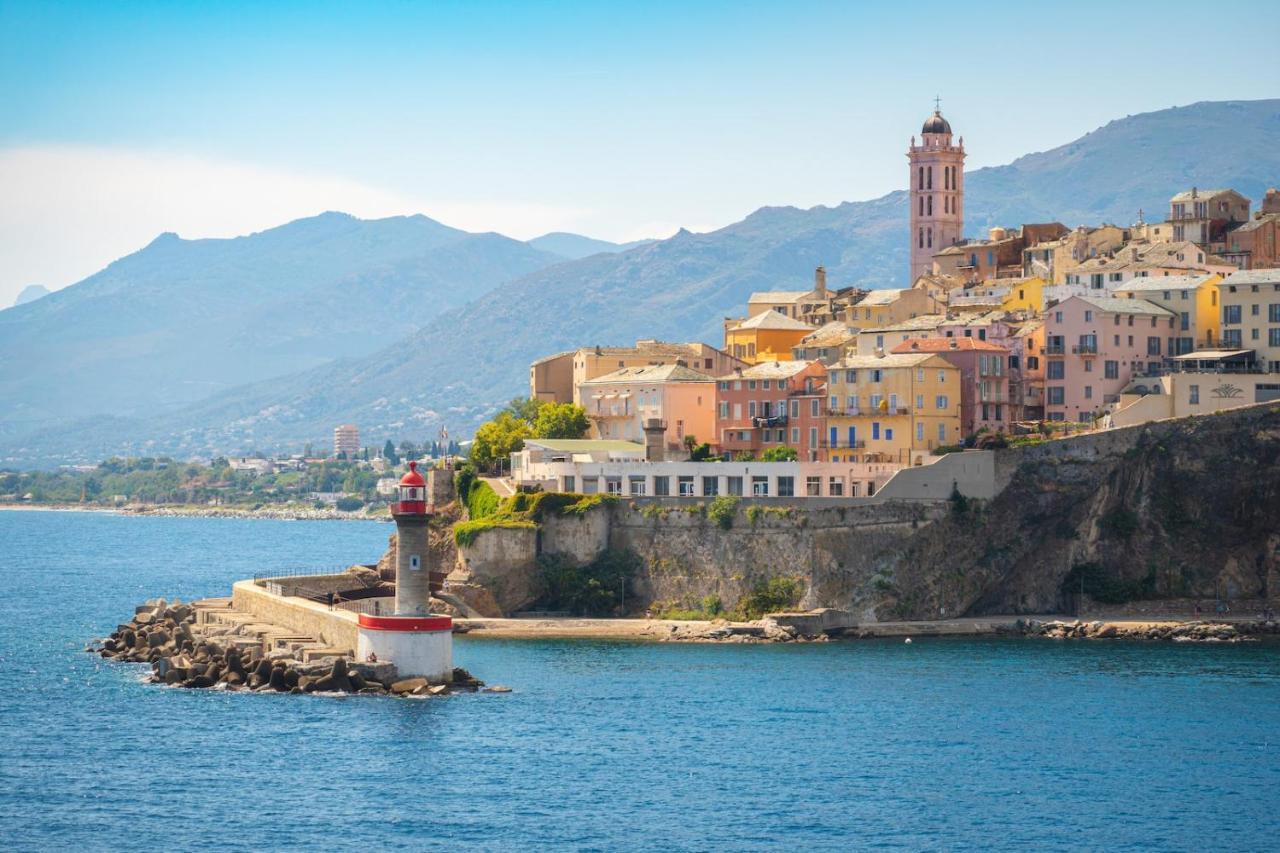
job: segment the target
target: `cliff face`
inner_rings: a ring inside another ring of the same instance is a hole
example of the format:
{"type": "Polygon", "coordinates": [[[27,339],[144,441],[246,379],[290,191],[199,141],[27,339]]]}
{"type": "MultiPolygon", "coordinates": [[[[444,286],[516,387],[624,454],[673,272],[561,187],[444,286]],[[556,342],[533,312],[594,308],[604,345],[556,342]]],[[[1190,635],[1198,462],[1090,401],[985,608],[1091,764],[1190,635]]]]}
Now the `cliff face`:
{"type": "Polygon", "coordinates": [[[1081,588],[1095,601],[1118,602],[1172,598],[1259,598],[1280,592],[1280,406],[1262,406],[1223,414],[1113,431],[998,452],[996,459],[997,496],[990,501],[900,502],[817,509],[741,504],[726,528],[695,506],[622,503],[597,507],[581,518],[547,518],[538,532],[487,530],[462,552],[452,581],[477,583],[502,600],[502,610],[519,609],[537,596],[537,553],[556,553],[584,565],[609,548],[632,551],[642,562],[628,602],[636,610],[655,602],[691,607],[713,594],[729,608],[758,583],[780,575],[801,580],[801,607],[849,609],[860,621],[1065,612],[1081,588]]]}
{"type": "Polygon", "coordinates": [[[1083,586],[1093,596],[1120,600],[1195,597],[1257,598],[1276,593],[1280,575],[1280,407],[1269,406],[1100,434],[1003,453],[999,461],[1009,485],[988,505],[955,512],[913,537],[895,569],[894,612],[917,618],[933,618],[944,608],[951,614],[1038,613],[1066,610],[1071,593],[1083,586]]]}

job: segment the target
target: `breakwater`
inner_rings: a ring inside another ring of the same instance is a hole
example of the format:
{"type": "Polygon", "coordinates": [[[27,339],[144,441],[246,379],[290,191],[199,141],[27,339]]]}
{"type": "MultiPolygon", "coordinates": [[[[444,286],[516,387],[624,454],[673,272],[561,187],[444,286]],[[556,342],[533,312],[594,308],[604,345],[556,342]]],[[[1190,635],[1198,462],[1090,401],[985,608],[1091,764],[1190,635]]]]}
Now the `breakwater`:
{"type": "MultiPolygon", "coordinates": [[[[120,663],[150,663],[150,682],[184,688],[286,693],[333,693],[407,696],[440,695],[452,692],[475,692],[485,685],[462,668],[454,668],[451,680],[434,682],[422,677],[399,678],[394,662],[354,661],[318,645],[309,637],[284,634],[270,626],[256,625],[237,619],[222,619],[231,612],[226,600],[206,600],[189,603],[152,599],[137,608],[134,616],[97,644],[85,649],[120,663]]],[[[489,688],[494,692],[505,692],[507,688],[489,688]]]]}

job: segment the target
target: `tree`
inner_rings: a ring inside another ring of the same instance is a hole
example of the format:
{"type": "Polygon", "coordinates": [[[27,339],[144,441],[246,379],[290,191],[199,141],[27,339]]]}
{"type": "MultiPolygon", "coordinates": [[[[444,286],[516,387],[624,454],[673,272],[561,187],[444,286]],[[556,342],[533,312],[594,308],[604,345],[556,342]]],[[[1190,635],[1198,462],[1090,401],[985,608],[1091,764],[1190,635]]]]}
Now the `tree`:
{"type": "Polygon", "coordinates": [[[509,411],[503,410],[496,417],[477,428],[472,444],[470,458],[476,465],[489,466],[506,460],[511,453],[519,451],[523,446],[524,439],[531,436],[531,429],[528,423],[522,419],[516,417],[509,411]]]}
{"type": "Polygon", "coordinates": [[[798,453],[796,449],[788,446],[775,446],[764,450],[761,456],[761,461],[770,462],[782,462],[797,461],[798,457],[798,453]]]}
{"type": "Polygon", "coordinates": [[[399,465],[399,458],[396,452],[393,442],[390,439],[386,439],[382,453],[383,457],[392,465],[399,465]]]}
{"type": "Polygon", "coordinates": [[[586,433],[589,425],[585,409],[581,406],[570,403],[541,404],[532,427],[533,437],[552,439],[579,439],[586,433]]]}
{"type": "Polygon", "coordinates": [[[522,397],[517,397],[509,401],[504,411],[517,418],[532,424],[536,421],[539,411],[546,403],[540,400],[522,397]]]}

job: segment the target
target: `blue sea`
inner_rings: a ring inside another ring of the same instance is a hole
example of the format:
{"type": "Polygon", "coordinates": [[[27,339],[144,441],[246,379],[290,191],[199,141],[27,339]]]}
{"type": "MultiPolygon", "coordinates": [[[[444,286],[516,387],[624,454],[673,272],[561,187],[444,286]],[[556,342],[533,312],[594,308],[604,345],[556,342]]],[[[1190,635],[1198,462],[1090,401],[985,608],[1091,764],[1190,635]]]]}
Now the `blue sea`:
{"type": "Polygon", "coordinates": [[[143,667],[109,663],[81,651],[152,596],[191,598],[226,594],[235,578],[305,566],[333,568],[377,559],[392,528],[374,523],[155,518],[79,513],[0,512],[0,847],[6,850],[233,849],[749,850],[952,849],[1262,850],[1280,847],[1280,645],[1176,645],[1001,639],[870,641],[788,646],[661,645],[603,642],[513,642],[462,638],[455,644],[455,661],[487,681],[515,691],[412,701],[369,697],[264,696],[169,689],[142,683],[143,667]]]}

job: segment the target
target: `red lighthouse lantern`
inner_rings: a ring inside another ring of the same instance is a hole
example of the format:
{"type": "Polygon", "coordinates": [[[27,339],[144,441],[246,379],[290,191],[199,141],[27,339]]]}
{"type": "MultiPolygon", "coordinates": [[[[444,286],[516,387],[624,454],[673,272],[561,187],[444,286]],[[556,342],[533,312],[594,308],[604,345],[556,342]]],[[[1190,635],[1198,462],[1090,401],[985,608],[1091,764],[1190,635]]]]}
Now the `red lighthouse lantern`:
{"type": "Polygon", "coordinates": [[[422,475],[417,472],[417,461],[409,461],[409,472],[402,477],[398,487],[398,502],[392,506],[392,514],[397,516],[406,515],[413,515],[424,516],[428,513],[425,496],[426,490],[426,484],[422,475]]]}

